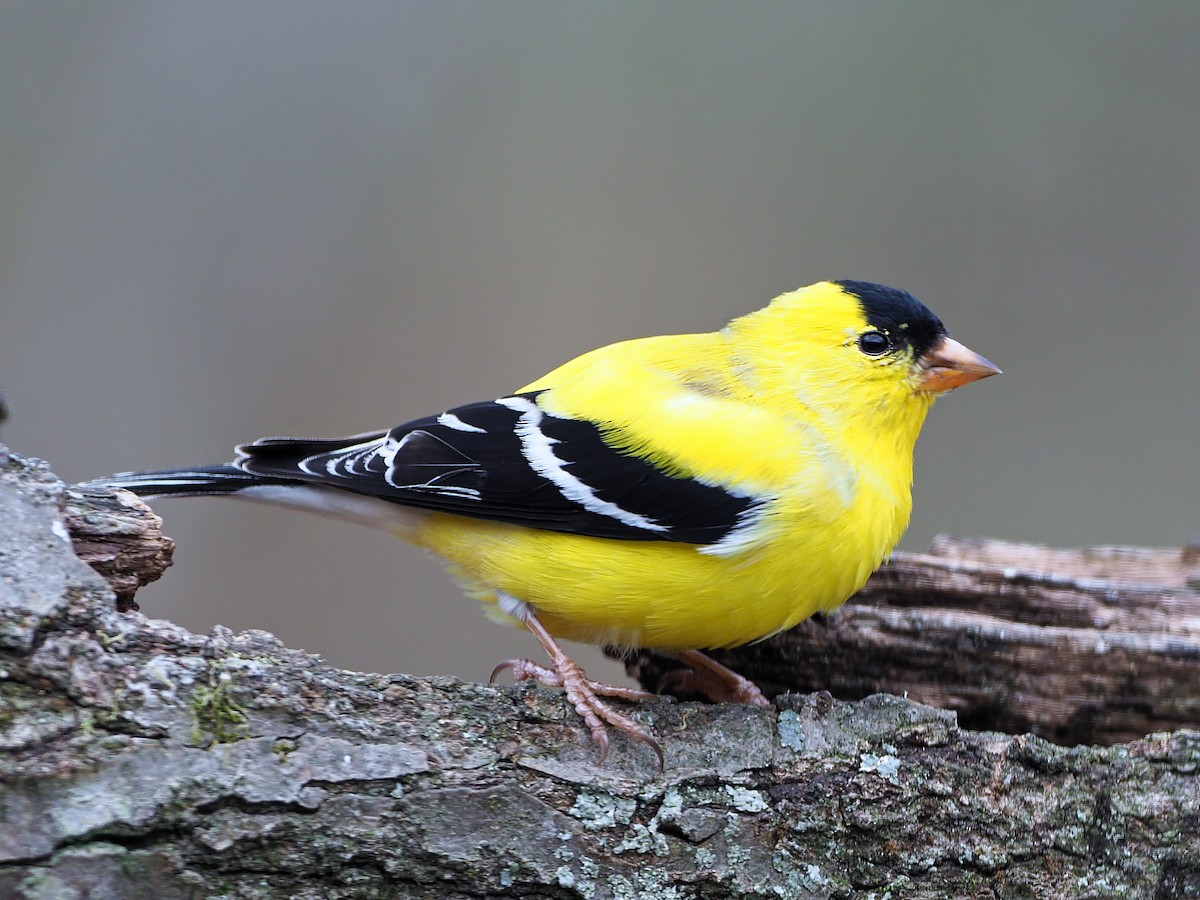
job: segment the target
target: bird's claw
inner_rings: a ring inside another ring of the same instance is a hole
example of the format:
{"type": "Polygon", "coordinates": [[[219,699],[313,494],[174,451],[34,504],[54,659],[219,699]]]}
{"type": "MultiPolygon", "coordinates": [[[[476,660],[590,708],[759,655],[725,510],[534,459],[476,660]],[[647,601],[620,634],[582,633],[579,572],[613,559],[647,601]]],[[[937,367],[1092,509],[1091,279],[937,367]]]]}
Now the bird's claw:
{"type": "Polygon", "coordinates": [[[678,654],[679,659],[687,667],[668,671],[658,683],[658,691],[694,693],[701,695],[716,703],[738,703],[765,707],[772,705],[756,684],[698,651],[686,651],[678,654]]]}
{"type": "Polygon", "coordinates": [[[660,745],[646,730],[632,719],[616,711],[599,697],[614,697],[634,701],[650,698],[653,694],[635,689],[611,685],[591,680],[576,663],[565,656],[555,660],[556,668],[543,666],[526,659],[514,659],[501,662],[492,672],[491,682],[504,670],[511,671],[516,682],[531,680],[548,687],[562,688],[579,716],[583,719],[594,741],[600,748],[599,762],[604,762],[610,745],[605,723],[627,734],[632,740],[647,745],[658,757],[660,769],[665,767],[665,758],[660,745]]]}

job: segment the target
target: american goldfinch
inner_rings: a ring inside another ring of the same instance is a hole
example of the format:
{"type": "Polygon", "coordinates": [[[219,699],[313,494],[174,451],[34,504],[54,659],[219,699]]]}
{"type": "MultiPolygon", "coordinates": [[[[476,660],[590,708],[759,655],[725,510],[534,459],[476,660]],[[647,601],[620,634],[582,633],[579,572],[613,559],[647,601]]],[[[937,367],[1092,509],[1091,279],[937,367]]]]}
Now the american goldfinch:
{"type": "Polygon", "coordinates": [[[527,628],[551,656],[548,668],[523,659],[500,663],[517,677],[562,687],[604,754],[608,746],[605,722],[663,754],[648,731],[600,697],[647,695],[590,681],[557,642],[563,639],[675,653],[694,680],[716,697],[766,704],[757,687],[697,651],[759,640],[844,603],[891,551],[910,519],[913,446],[934,398],[947,390],[1001,371],[951,337],[935,315],[906,291],[859,281],[827,281],[791,292],[713,333],[651,337],[617,343],[583,354],[507,397],[455,408],[393,428],[339,439],[266,438],[241,445],[232,464],[118,475],[101,482],[146,496],[217,494],[315,511],[380,527],[441,557],[459,583],[495,617],[527,628]]]}

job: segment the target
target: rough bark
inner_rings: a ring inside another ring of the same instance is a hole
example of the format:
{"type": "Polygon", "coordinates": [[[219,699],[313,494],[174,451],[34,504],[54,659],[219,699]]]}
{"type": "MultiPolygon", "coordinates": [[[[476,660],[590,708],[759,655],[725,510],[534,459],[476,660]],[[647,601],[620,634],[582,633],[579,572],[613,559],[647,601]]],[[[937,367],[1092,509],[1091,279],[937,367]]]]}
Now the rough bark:
{"type": "Polygon", "coordinates": [[[770,709],[650,700],[633,712],[663,741],[665,770],[647,749],[614,736],[610,759],[599,765],[574,715],[555,692],[339,671],[260,632],[194,634],[135,612],[118,612],[109,586],[72,554],[62,515],[63,487],[44,467],[0,452],[0,897],[522,897],[700,897],[1195,896],[1200,890],[1200,734],[1180,730],[1109,748],[1056,746],[1036,737],[962,731],[953,714],[888,695],[843,704],[825,694],[781,696],[770,709]]]}

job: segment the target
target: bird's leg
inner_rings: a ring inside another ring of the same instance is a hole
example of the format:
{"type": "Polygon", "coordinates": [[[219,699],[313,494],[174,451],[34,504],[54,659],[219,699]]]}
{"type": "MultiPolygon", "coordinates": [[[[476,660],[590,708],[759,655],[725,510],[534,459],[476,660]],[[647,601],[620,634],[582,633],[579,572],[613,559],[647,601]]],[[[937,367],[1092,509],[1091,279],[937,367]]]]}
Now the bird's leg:
{"type": "Polygon", "coordinates": [[[600,748],[600,762],[607,756],[609,742],[604,723],[623,731],[633,740],[648,745],[659,758],[660,767],[664,766],[664,756],[660,745],[652,736],[632,719],[617,712],[599,699],[600,695],[637,700],[654,696],[644,692],[593,682],[567,654],[542,624],[527,604],[507,604],[505,611],[522,623],[543,646],[551,660],[551,667],[547,668],[525,660],[509,660],[498,665],[492,674],[492,681],[502,670],[509,669],[518,681],[531,679],[548,686],[563,688],[576,711],[587,725],[593,739],[600,748]]]}
{"type": "Polygon", "coordinates": [[[705,695],[714,702],[745,703],[758,706],[770,706],[769,702],[758,687],[754,683],[695,649],[671,654],[689,668],[676,670],[665,675],[659,689],[666,684],[705,695]]]}

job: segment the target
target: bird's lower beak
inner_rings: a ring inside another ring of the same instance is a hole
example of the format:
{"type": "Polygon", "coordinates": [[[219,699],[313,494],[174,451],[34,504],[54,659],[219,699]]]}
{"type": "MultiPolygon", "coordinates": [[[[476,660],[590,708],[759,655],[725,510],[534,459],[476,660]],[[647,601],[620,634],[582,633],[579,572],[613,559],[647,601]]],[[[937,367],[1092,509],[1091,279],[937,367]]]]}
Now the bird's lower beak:
{"type": "Polygon", "coordinates": [[[921,390],[940,393],[977,380],[1001,373],[1000,369],[988,360],[946,335],[918,359],[919,370],[918,383],[921,390]]]}

